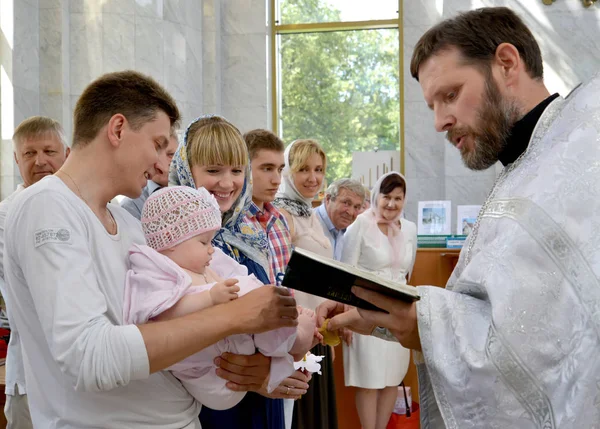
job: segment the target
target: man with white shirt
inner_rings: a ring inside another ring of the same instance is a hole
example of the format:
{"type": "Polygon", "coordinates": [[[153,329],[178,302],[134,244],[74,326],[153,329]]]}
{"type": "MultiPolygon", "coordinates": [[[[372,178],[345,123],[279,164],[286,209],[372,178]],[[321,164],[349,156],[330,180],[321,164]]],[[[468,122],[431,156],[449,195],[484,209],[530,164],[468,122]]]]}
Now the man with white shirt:
{"type": "Polygon", "coordinates": [[[352,179],[339,179],[331,184],[326,190],[324,203],[315,209],[326,236],[328,237],[334,250],[334,259],[339,261],[341,258],[341,254],[343,246],[343,236],[346,230],[356,219],[362,208],[365,201],[365,189],[361,183],[352,179]]]}
{"type": "MultiPolygon", "coordinates": [[[[198,429],[200,406],[166,368],[230,335],[261,332],[297,324],[296,302],[284,288],[263,286],[229,303],[211,307],[174,320],[133,325],[123,325],[123,298],[129,248],[134,244],[145,244],[141,225],[119,206],[106,203],[119,194],[137,199],[153,174],[160,156],[167,147],[172,127],[179,121],[180,113],[172,97],[151,78],[133,71],[104,74],[84,90],[75,107],[72,151],[67,161],[55,174],[22,191],[14,200],[6,219],[4,265],[11,315],[21,335],[32,422],[38,428],[146,428],[150,427],[198,429]]],[[[250,368],[245,375],[264,374],[263,368],[250,368]]]]}
{"type": "MultiPolygon", "coordinates": [[[[40,180],[44,177],[55,173],[63,164],[70,151],[62,126],[56,121],[47,117],[35,116],[25,120],[18,126],[13,135],[14,155],[23,183],[18,186],[14,193],[0,203],[0,291],[6,302],[6,290],[4,278],[3,260],[4,248],[4,226],[6,215],[14,198],[24,189],[40,180]]],[[[8,429],[27,429],[32,427],[26,392],[24,369],[19,334],[11,319],[11,304],[6,303],[11,330],[11,334],[7,352],[5,389],[6,399],[4,412],[6,416],[8,429]]]]}
{"type": "Polygon", "coordinates": [[[143,207],[148,197],[157,190],[168,185],[169,168],[172,160],[177,149],[178,143],[177,136],[173,128],[166,150],[162,153],[156,166],[156,172],[148,182],[142,193],[138,198],[134,199],[126,197],[121,201],[120,205],[137,219],[140,220],[143,207]]]}

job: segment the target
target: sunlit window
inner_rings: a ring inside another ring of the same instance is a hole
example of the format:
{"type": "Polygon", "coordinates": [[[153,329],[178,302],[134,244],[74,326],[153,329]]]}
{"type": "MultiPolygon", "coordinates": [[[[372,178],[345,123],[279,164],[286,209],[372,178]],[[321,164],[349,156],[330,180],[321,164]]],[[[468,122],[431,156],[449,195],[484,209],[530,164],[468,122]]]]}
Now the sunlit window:
{"type": "Polygon", "coordinates": [[[398,1],[376,0],[370,2],[349,0],[279,0],[277,14],[282,23],[275,26],[275,59],[277,63],[275,81],[275,129],[287,144],[297,138],[315,138],[322,144],[328,156],[327,181],[351,176],[353,152],[381,150],[398,150],[400,146],[400,50],[398,1]]]}

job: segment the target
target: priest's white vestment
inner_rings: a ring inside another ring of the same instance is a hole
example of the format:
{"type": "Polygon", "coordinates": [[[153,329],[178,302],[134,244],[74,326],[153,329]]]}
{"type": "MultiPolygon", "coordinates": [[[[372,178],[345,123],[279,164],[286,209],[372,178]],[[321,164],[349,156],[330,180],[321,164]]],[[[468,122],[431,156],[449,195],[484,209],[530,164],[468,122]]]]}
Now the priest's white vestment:
{"type": "Polygon", "coordinates": [[[535,129],[526,152],[503,171],[482,209],[475,227],[461,253],[458,264],[445,289],[425,286],[418,287],[421,298],[417,305],[418,323],[423,353],[415,353],[419,376],[422,429],[562,428],[587,429],[600,427],[600,81],[599,75],[564,99],[556,99],[546,108],[535,129]]]}

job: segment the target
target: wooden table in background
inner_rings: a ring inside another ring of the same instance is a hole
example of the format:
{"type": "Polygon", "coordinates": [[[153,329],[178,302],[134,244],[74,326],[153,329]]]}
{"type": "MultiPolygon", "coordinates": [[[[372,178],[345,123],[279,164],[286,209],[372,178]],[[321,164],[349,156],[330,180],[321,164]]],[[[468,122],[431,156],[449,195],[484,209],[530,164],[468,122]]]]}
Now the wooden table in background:
{"type": "MultiPolygon", "coordinates": [[[[414,286],[425,285],[444,287],[458,260],[460,249],[431,248],[422,248],[418,250],[412,275],[409,283],[414,286]]],[[[361,429],[360,423],[356,409],[354,396],[355,388],[344,386],[343,358],[342,347],[338,346],[335,351],[334,371],[336,388],[339,429],[361,429]]],[[[413,400],[418,401],[418,384],[416,367],[412,361],[412,353],[411,360],[404,381],[406,385],[411,387],[413,400]]]]}

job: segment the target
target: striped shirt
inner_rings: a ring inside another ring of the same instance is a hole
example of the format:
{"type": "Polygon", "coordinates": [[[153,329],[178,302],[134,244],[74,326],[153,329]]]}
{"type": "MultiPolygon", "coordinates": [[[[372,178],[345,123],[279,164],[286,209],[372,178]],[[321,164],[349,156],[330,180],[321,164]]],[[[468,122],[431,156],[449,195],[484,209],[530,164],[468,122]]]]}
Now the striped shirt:
{"type": "Polygon", "coordinates": [[[269,249],[269,257],[270,267],[269,278],[273,284],[281,286],[286,267],[290,258],[292,250],[292,241],[288,225],[284,216],[270,203],[265,203],[263,212],[255,203],[252,203],[246,215],[248,221],[262,228],[266,232],[269,249]]]}

